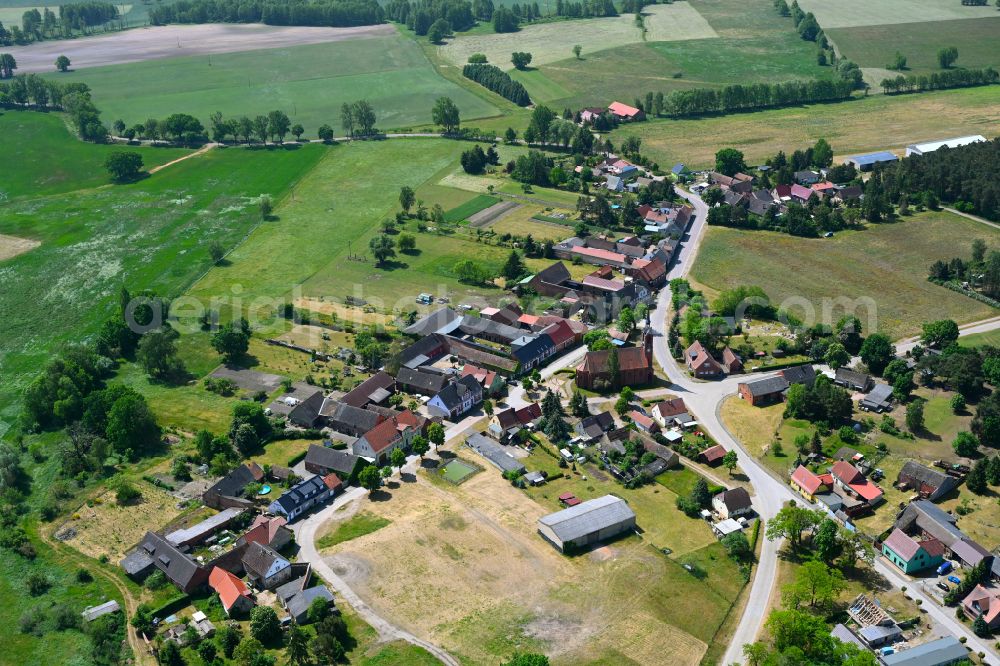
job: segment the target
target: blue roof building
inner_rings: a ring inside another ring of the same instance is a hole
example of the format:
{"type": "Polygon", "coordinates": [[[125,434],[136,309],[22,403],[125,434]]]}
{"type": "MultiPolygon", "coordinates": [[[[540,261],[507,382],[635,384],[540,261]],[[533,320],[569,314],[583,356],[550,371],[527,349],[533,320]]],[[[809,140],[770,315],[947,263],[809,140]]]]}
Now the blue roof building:
{"type": "Polygon", "coordinates": [[[671,169],[671,173],[675,175],[679,175],[685,171],[685,165],[682,163],[676,163],[671,169]]]}
{"type": "Polygon", "coordinates": [[[878,164],[896,162],[899,158],[894,154],[888,151],[878,152],[848,157],[844,161],[845,164],[853,164],[858,170],[869,170],[878,164]]]}

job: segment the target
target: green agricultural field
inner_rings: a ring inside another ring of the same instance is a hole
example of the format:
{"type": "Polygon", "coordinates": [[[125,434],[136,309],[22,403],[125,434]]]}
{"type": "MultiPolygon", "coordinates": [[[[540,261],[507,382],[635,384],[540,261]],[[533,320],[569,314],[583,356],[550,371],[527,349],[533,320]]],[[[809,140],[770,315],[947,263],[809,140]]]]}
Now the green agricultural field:
{"type": "MultiPolygon", "coordinates": [[[[78,191],[62,195],[17,199],[0,207],[0,233],[41,242],[37,248],[0,264],[5,289],[0,290],[0,317],[4,322],[4,334],[0,340],[0,367],[5,378],[0,393],[0,430],[6,430],[18,413],[18,394],[60,345],[82,340],[93,333],[112,311],[119,288],[124,284],[134,291],[149,288],[169,297],[177,296],[211,263],[206,246],[215,240],[230,248],[261,220],[255,202],[263,192],[279,199],[289,186],[331,149],[316,145],[294,150],[219,149],[172,166],[135,184],[78,191]]],[[[81,145],[81,151],[68,153],[72,161],[92,148],[103,153],[103,147],[81,145]]],[[[87,159],[80,159],[79,171],[91,168],[87,159]]],[[[50,160],[67,159],[57,152],[50,160]]]]}
{"type": "Polygon", "coordinates": [[[876,95],[841,103],[801,106],[727,116],[677,120],[659,120],[627,125],[612,133],[611,137],[616,146],[626,134],[642,138],[642,152],[661,165],[683,162],[693,169],[713,166],[715,152],[722,147],[734,147],[744,152],[749,163],[760,163],[778,151],[813,145],[818,138],[825,137],[832,145],[836,154],[843,156],[867,151],[889,149],[901,150],[908,144],[917,141],[979,133],[988,136],[1000,135],[1000,107],[997,103],[998,88],[983,87],[898,96],[876,95]]]}
{"type": "Polygon", "coordinates": [[[674,90],[750,82],[817,78],[831,76],[831,68],[816,65],[815,45],[801,39],[792,27],[791,19],[776,16],[772,4],[766,0],[753,0],[737,4],[713,0],[691,0],[689,10],[700,15],[711,29],[711,35],[699,38],[697,29],[691,30],[687,39],[678,39],[677,34],[686,34],[662,13],[665,8],[678,5],[651,5],[646,8],[647,41],[599,50],[585,46],[581,60],[570,54],[537,70],[516,73],[515,77],[526,86],[533,99],[546,101],[560,108],[567,106],[574,109],[590,105],[604,105],[615,98],[630,103],[648,91],[668,93],[674,90]]]}
{"type": "MultiPolygon", "coordinates": [[[[510,56],[513,51],[527,51],[533,55],[531,66],[535,67],[573,57],[572,47],[578,44],[584,47],[585,52],[594,52],[643,41],[643,37],[631,14],[616,17],[588,19],[569,22],[562,21],[527,25],[516,33],[498,34],[477,34],[458,37],[439,48],[440,56],[456,65],[463,65],[472,53],[484,53],[490,62],[504,69],[511,69],[510,56]]],[[[657,40],[686,40],[710,38],[715,36],[714,30],[690,4],[682,1],[667,5],[651,5],[646,8],[647,39],[654,39],[648,34],[655,34],[657,40]]],[[[633,63],[639,68],[643,63],[633,63]]]]}
{"type": "Polygon", "coordinates": [[[30,112],[0,111],[0,135],[16,140],[3,141],[7,147],[7,158],[0,162],[0,202],[13,198],[29,195],[53,194],[103,185],[109,181],[103,164],[108,154],[127,150],[141,152],[146,169],[177,159],[190,152],[184,149],[137,147],[86,144],[78,140],[67,132],[63,115],[30,112]]]}
{"type": "Polygon", "coordinates": [[[478,96],[442,78],[433,68],[414,41],[399,34],[384,36],[266,50],[173,58],[87,69],[58,75],[61,81],[83,81],[92,87],[94,100],[106,120],[123,119],[128,125],[177,112],[191,113],[206,123],[213,112],[220,111],[226,116],[257,115],[276,109],[284,110],[294,123],[301,123],[313,138],[319,125],[329,124],[340,134],[340,108],[343,103],[367,98],[375,108],[380,130],[428,123],[435,98],[449,95],[460,108],[464,119],[496,115],[498,110],[478,96]]]}
{"type": "Polygon", "coordinates": [[[841,53],[865,68],[883,68],[891,63],[897,51],[907,57],[908,71],[889,73],[892,77],[901,74],[928,74],[940,70],[937,58],[938,49],[955,45],[960,52],[956,66],[971,68],[1000,67],[1000,14],[995,16],[960,20],[879,25],[835,29],[826,31],[841,53]]]}
{"type": "MultiPolygon", "coordinates": [[[[725,228],[709,228],[691,273],[695,280],[717,291],[742,284],[762,286],[775,303],[799,303],[790,310],[801,315],[803,298],[820,320],[825,299],[873,299],[876,305],[877,327],[895,339],[919,333],[922,322],[933,319],[950,318],[962,323],[998,315],[996,309],[926,281],[927,268],[934,260],[951,258],[956,252],[956,238],[962,239],[963,245],[981,237],[993,246],[1000,242],[1000,233],[988,226],[945,212],[928,212],[895,223],[868,226],[865,230],[842,232],[830,239],[804,239],[774,232],[743,231],[725,228]]],[[[867,328],[867,314],[862,306],[857,313],[867,328]]],[[[840,317],[843,309],[833,309],[832,324],[840,317]]]]}
{"type": "Polygon", "coordinates": [[[843,0],[837,3],[829,3],[822,0],[802,0],[799,4],[803,11],[813,12],[824,31],[835,28],[877,25],[897,23],[929,22],[933,23],[959,19],[996,16],[996,7],[988,5],[982,6],[964,6],[959,2],[942,2],[938,0],[881,0],[875,3],[868,0],[843,0]]]}

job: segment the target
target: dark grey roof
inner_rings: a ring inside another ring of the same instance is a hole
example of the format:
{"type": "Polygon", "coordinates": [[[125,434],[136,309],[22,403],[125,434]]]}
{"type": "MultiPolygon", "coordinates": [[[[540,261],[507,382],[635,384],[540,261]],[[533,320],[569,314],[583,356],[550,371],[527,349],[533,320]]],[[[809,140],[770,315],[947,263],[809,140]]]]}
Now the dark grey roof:
{"type": "Polygon", "coordinates": [[[576,432],[591,439],[596,439],[600,437],[602,433],[610,429],[614,426],[614,419],[612,414],[607,411],[602,412],[602,413],[586,417],[577,424],[575,428],[576,432]]]}
{"type": "Polygon", "coordinates": [[[311,464],[335,471],[340,477],[347,478],[352,474],[360,458],[344,450],[338,450],[326,446],[310,445],[305,460],[306,464],[311,464]]]}
{"type": "Polygon", "coordinates": [[[765,200],[754,197],[749,201],[748,208],[749,212],[753,214],[762,216],[766,214],[769,209],[777,206],[773,200],[765,200]]]}
{"type": "Polygon", "coordinates": [[[256,481],[250,469],[245,465],[242,464],[238,466],[208,489],[205,493],[216,493],[222,496],[233,497],[239,497],[247,485],[256,481]]]}
{"type": "Polygon", "coordinates": [[[568,268],[560,261],[549,266],[538,273],[534,276],[533,281],[541,281],[546,283],[559,285],[571,278],[571,274],[568,268]]]}
{"type": "Polygon", "coordinates": [[[572,541],[615,525],[623,521],[635,518],[635,514],[624,500],[612,495],[601,497],[585,501],[577,505],[540,518],[538,522],[550,528],[561,541],[566,542],[572,541]]]}
{"type": "Polygon", "coordinates": [[[788,382],[781,375],[772,377],[761,379],[746,383],[751,395],[756,396],[768,395],[781,392],[788,388],[788,382]]]}
{"type": "Polygon", "coordinates": [[[864,387],[867,387],[871,379],[870,375],[851,369],[842,367],[837,369],[835,375],[836,381],[864,387]]]}
{"type": "Polygon", "coordinates": [[[914,533],[914,524],[918,529],[941,541],[948,547],[967,536],[956,526],[957,518],[953,515],[949,514],[928,500],[917,500],[909,504],[894,525],[906,533],[914,533]]]}
{"type": "Polygon", "coordinates": [[[305,576],[301,576],[293,579],[275,588],[274,591],[277,597],[282,604],[286,604],[287,600],[303,591],[309,582],[305,576]]]}
{"type": "Polygon", "coordinates": [[[398,383],[404,386],[410,386],[418,388],[424,391],[436,393],[442,389],[449,379],[444,374],[402,367],[398,371],[396,378],[398,383]]]}
{"type": "Polygon", "coordinates": [[[975,541],[968,537],[966,537],[961,540],[955,542],[951,545],[951,549],[955,557],[961,560],[969,566],[975,566],[985,559],[993,557],[992,553],[975,541]]]}
{"type": "Polygon", "coordinates": [[[810,386],[815,382],[816,374],[814,367],[810,364],[805,364],[783,369],[780,374],[789,384],[804,384],[810,386]]]}
{"type": "Polygon", "coordinates": [[[420,340],[405,348],[399,355],[399,361],[401,367],[413,368],[430,362],[441,354],[441,349],[447,347],[443,344],[441,336],[434,334],[423,336],[420,340]]]}
{"type": "Polygon", "coordinates": [[[512,350],[512,354],[520,363],[525,364],[551,351],[554,346],[551,339],[546,335],[540,335],[524,345],[512,350]]]}
{"type": "Polygon", "coordinates": [[[482,387],[472,375],[466,375],[447,385],[438,393],[436,397],[441,400],[445,407],[450,410],[460,406],[466,394],[471,391],[474,395],[477,394],[482,395],[482,387]]]}
{"type": "Polygon", "coordinates": [[[730,512],[748,508],[752,506],[750,495],[745,488],[739,487],[724,491],[715,497],[721,497],[722,501],[730,512]]]}
{"type": "Polygon", "coordinates": [[[474,433],[466,438],[466,444],[471,448],[505,472],[510,471],[525,471],[525,466],[504,450],[502,446],[478,433],[474,433]]]}
{"type": "Polygon", "coordinates": [[[384,391],[390,392],[394,390],[395,382],[394,378],[383,371],[380,371],[360,384],[354,389],[345,395],[340,401],[355,407],[363,407],[370,402],[381,402],[373,397],[384,391]]]}
{"type": "Polygon", "coordinates": [[[943,664],[951,664],[968,658],[968,652],[959,640],[953,637],[945,637],[888,655],[881,656],[882,663],[886,666],[939,666],[943,664]]]}
{"type": "Polygon", "coordinates": [[[201,539],[206,538],[229,523],[245,511],[241,508],[227,508],[213,515],[198,523],[189,527],[172,531],[165,537],[168,542],[175,545],[183,545],[201,539]]]}
{"type": "Polygon", "coordinates": [[[291,616],[298,621],[305,617],[311,605],[315,599],[321,598],[326,600],[328,604],[334,602],[334,598],[332,594],[325,585],[317,585],[301,592],[293,596],[286,601],[286,608],[291,616]]]}
{"type": "Polygon", "coordinates": [[[863,397],[862,402],[877,406],[882,405],[886,405],[891,402],[892,394],[892,387],[887,384],[881,383],[876,383],[870,392],[863,397]]]}
{"type": "Polygon", "coordinates": [[[525,330],[486,318],[465,315],[457,328],[461,333],[475,337],[491,337],[510,342],[524,335],[525,330]]]}
{"type": "Polygon", "coordinates": [[[409,335],[416,335],[425,336],[436,332],[456,320],[461,318],[461,315],[450,307],[443,307],[435,311],[418,320],[413,324],[403,330],[403,332],[409,335]]]}
{"type": "Polygon", "coordinates": [[[259,577],[264,577],[272,565],[277,560],[285,560],[275,550],[258,542],[251,542],[244,553],[242,559],[242,563],[247,572],[259,577]]]}
{"type": "Polygon", "coordinates": [[[957,479],[948,475],[943,472],[920,464],[911,460],[906,462],[900,470],[899,477],[905,476],[909,478],[915,479],[922,483],[937,488],[954,484],[957,485],[957,479]]]}
{"type": "Polygon", "coordinates": [[[167,540],[155,533],[150,531],[145,536],[139,547],[148,554],[157,568],[164,572],[168,579],[184,591],[188,591],[205,582],[208,577],[208,570],[202,567],[192,558],[171,544],[167,540]]]}
{"type": "Polygon", "coordinates": [[[320,476],[315,476],[301,481],[291,488],[283,493],[276,501],[285,511],[290,513],[299,506],[305,503],[328,489],[320,476]]]}
{"type": "Polygon", "coordinates": [[[328,411],[327,418],[335,429],[339,426],[345,426],[352,429],[363,431],[369,430],[379,423],[379,414],[371,410],[357,407],[341,402],[337,402],[328,411]]]}
{"type": "Polygon", "coordinates": [[[120,565],[126,573],[131,576],[135,576],[142,573],[154,565],[153,561],[149,554],[141,548],[137,548],[120,561],[120,565]]]}

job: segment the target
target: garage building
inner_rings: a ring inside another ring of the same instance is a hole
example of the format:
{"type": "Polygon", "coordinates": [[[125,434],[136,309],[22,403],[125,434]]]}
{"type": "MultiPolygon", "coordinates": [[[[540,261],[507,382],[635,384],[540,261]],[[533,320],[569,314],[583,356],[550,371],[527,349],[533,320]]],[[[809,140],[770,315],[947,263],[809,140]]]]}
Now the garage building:
{"type": "Polygon", "coordinates": [[[623,499],[610,495],[586,501],[574,506],[540,518],[538,522],[538,530],[540,534],[562,552],[577,549],[598,542],[610,539],[618,535],[635,529],[635,514],[623,499]]]}

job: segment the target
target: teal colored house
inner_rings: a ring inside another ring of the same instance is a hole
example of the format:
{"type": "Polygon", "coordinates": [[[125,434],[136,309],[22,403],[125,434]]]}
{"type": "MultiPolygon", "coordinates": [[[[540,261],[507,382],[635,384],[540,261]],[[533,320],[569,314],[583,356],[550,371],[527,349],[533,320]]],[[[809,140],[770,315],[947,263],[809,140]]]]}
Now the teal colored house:
{"type": "Polygon", "coordinates": [[[944,561],[945,545],[939,540],[931,538],[920,541],[915,540],[897,528],[890,535],[883,543],[882,552],[884,556],[906,574],[914,573],[930,568],[935,568],[944,561]]]}

